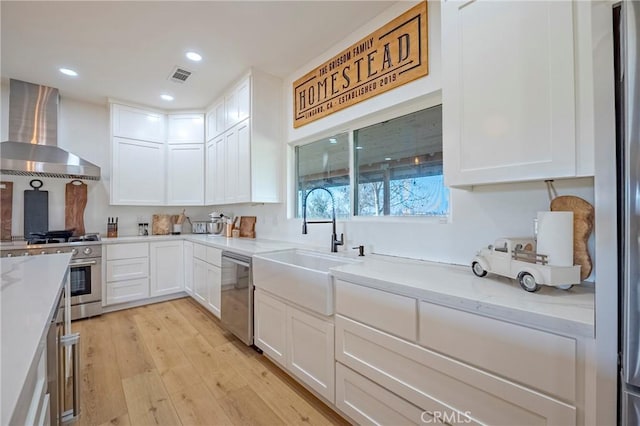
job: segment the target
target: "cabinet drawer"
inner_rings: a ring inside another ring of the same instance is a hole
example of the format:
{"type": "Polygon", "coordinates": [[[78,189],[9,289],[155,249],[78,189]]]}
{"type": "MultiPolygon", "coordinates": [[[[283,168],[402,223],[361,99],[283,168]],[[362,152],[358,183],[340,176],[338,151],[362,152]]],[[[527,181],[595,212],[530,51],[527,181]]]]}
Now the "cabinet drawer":
{"type": "Polygon", "coordinates": [[[194,243],[193,248],[193,257],[197,258],[206,262],[207,246],[200,244],[194,243]]]}
{"type": "Polygon", "coordinates": [[[572,339],[445,307],[425,302],[419,302],[420,330],[419,343],[429,348],[518,382],[571,402],[576,400],[576,341],[572,339]]]}
{"type": "Polygon", "coordinates": [[[221,265],[221,258],[222,250],[212,247],[206,247],[206,257],[204,260],[209,263],[216,266],[220,267],[221,265]]]}
{"type": "Polygon", "coordinates": [[[138,258],[106,261],[107,269],[106,274],[107,282],[147,278],[149,274],[149,267],[148,258],[138,258]]]}
{"type": "MultiPolygon", "coordinates": [[[[432,412],[442,412],[454,415],[463,422],[501,425],[576,424],[576,408],[571,406],[453,359],[338,315],[336,319],[336,360],[424,410],[432,412]]],[[[476,348],[469,346],[470,351],[476,348]]]]}
{"type": "Polygon", "coordinates": [[[148,257],[148,243],[133,243],[131,244],[126,244],[106,245],[106,259],[109,260],[126,259],[131,258],[148,257]]]}
{"type": "Polygon", "coordinates": [[[343,315],[412,341],[417,341],[417,300],[410,298],[346,282],[341,280],[336,280],[336,312],[343,315]]]}
{"type": "MultiPolygon", "coordinates": [[[[421,421],[423,410],[411,404],[380,386],[341,364],[336,362],[336,406],[359,424],[364,425],[370,424],[381,425],[406,425],[411,424],[420,425],[426,423],[421,421]]],[[[425,419],[432,419],[424,413],[425,419]]]]}
{"type": "Polygon", "coordinates": [[[144,278],[142,279],[138,279],[116,282],[111,282],[107,283],[107,305],[115,304],[147,298],[149,297],[149,278],[144,278]]]}

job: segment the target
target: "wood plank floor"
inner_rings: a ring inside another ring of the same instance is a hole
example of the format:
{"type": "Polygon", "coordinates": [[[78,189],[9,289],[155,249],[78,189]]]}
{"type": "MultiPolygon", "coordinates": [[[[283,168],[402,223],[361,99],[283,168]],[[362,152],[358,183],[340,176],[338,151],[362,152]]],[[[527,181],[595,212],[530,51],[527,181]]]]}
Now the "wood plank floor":
{"type": "Polygon", "coordinates": [[[77,425],[166,425],[170,426],[183,425],[344,425],[348,423],[263,356],[244,345],[221,328],[218,320],[189,298],[185,298],[107,314],[72,323],[73,332],[81,332],[81,414],[77,425]]]}

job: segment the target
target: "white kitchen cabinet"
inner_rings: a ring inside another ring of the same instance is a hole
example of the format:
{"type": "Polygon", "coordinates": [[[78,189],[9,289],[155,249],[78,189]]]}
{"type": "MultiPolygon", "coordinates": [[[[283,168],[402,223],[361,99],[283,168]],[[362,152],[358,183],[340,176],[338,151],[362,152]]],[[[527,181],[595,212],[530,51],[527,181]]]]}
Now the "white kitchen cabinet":
{"type": "Polygon", "coordinates": [[[193,285],[194,287],[193,298],[201,304],[220,319],[221,280],[221,250],[213,247],[209,247],[201,244],[193,244],[193,285]]]}
{"type": "Polygon", "coordinates": [[[274,361],[286,368],[286,336],[287,332],[286,325],[287,312],[285,303],[271,296],[267,293],[259,289],[255,289],[254,304],[254,337],[255,345],[259,348],[274,361]]]}
{"type": "Polygon", "coordinates": [[[161,113],[119,104],[111,104],[112,135],[117,137],[161,143],[165,142],[165,116],[161,113]]]}
{"type": "Polygon", "coordinates": [[[287,366],[295,376],[329,401],[334,402],[334,397],[334,326],[332,322],[309,314],[290,305],[287,308],[287,366]]]}
{"type": "Polygon", "coordinates": [[[169,144],[167,149],[168,154],[167,165],[167,205],[189,206],[190,205],[203,205],[205,185],[204,176],[205,146],[201,143],[195,144],[169,144]]]}
{"type": "Polygon", "coordinates": [[[334,348],[334,326],[331,317],[323,317],[312,314],[298,307],[285,299],[281,299],[260,289],[256,289],[254,307],[254,342],[263,352],[299,380],[331,403],[335,401],[334,348]]]}
{"type": "Polygon", "coordinates": [[[208,297],[207,280],[207,264],[202,260],[194,257],[193,262],[193,276],[194,280],[193,283],[194,289],[193,294],[193,298],[197,301],[204,306],[206,306],[208,297]]]}
{"type": "Polygon", "coordinates": [[[166,168],[165,164],[166,152],[165,144],[160,143],[143,141],[118,137],[113,137],[112,150],[111,205],[163,205],[165,201],[165,192],[166,168]]]}
{"type": "Polygon", "coordinates": [[[442,45],[444,54],[442,59],[444,172],[447,185],[462,186],[500,182],[522,181],[577,176],[576,108],[574,58],[574,30],[573,3],[548,1],[528,2],[461,1],[442,2],[442,45]]]}
{"type": "Polygon", "coordinates": [[[226,130],[225,103],[223,98],[215,102],[211,108],[207,111],[206,116],[206,140],[209,141],[215,137],[218,136],[226,130]]]}
{"type": "Polygon", "coordinates": [[[106,283],[104,305],[106,306],[148,298],[150,294],[149,271],[149,243],[132,243],[130,244],[111,244],[104,247],[104,260],[106,268],[105,279],[106,283]]]}
{"type": "Polygon", "coordinates": [[[216,184],[224,186],[224,190],[212,190],[207,199],[206,203],[223,204],[253,202],[281,202],[280,184],[283,154],[282,134],[281,127],[283,106],[281,89],[282,85],[281,80],[253,69],[249,74],[242,77],[224,96],[224,135],[218,134],[220,124],[218,110],[221,101],[216,102],[207,113],[207,128],[208,142],[216,138],[215,162],[207,161],[207,167],[215,166],[215,172],[207,171],[207,184],[214,175],[216,184]],[[224,146],[219,145],[219,136],[223,136],[224,146]]]}
{"type": "Polygon", "coordinates": [[[149,243],[150,253],[150,296],[154,297],[183,291],[184,287],[183,245],[183,240],[171,241],[153,242],[149,243]]]}
{"type": "Polygon", "coordinates": [[[205,205],[211,205],[215,203],[214,198],[216,187],[215,181],[216,177],[216,143],[217,139],[212,139],[206,143],[205,156],[205,205]]]}
{"type": "Polygon", "coordinates": [[[194,286],[193,288],[194,278],[194,269],[193,262],[194,264],[193,249],[193,243],[189,241],[184,241],[183,246],[183,254],[184,276],[184,288],[187,293],[191,296],[193,296],[194,286]]]}
{"type": "Polygon", "coordinates": [[[190,113],[188,114],[169,114],[167,117],[167,136],[166,141],[170,144],[177,144],[181,143],[188,144],[202,144],[205,142],[204,137],[204,118],[202,113],[190,113]]]}

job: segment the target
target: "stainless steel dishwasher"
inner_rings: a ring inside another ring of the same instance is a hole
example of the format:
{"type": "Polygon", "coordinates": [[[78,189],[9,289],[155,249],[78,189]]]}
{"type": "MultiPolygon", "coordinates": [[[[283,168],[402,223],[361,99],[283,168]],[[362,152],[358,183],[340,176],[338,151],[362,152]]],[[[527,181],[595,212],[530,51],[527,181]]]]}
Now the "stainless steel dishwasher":
{"type": "Polygon", "coordinates": [[[224,327],[247,345],[253,345],[253,287],[251,267],[251,257],[241,255],[233,252],[222,251],[222,265],[221,272],[222,276],[221,289],[221,321],[224,327]]]}

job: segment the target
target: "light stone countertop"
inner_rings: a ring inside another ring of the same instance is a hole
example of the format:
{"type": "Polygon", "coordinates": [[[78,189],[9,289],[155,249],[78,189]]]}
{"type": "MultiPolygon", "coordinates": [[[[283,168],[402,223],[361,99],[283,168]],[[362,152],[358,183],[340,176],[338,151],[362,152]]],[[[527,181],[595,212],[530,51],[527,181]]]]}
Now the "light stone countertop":
{"type": "Polygon", "coordinates": [[[256,254],[292,248],[314,249],[326,254],[354,258],[360,261],[332,268],[331,273],[338,279],[475,313],[569,336],[593,337],[595,333],[595,292],[593,283],[578,285],[567,291],[545,286],[535,293],[524,291],[515,280],[490,274],[483,278],[476,277],[469,267],[387,256],[369,254],[359,258],[353,250],[332,254],[325,250],[289,242],[259,239],[231,238],[201,234],[184,234],[180,235],[104,238],[103,243],[107,244],[133,242],[148,242],[180,239],[200,243],[250,256],[256,254]]]}
{"type": "Polygon", "coordinates": [[[66,279],[71,253],[36,256],[5,258],[1,258],[1,285],[0,289],[1,307],[1,369],[2,399],[0,424],[5,425],[9,424],[27,377],[37,362],[36,355],[42,350],[46,350],[46,333],[57,307],[56,303],[66,279]]]}

